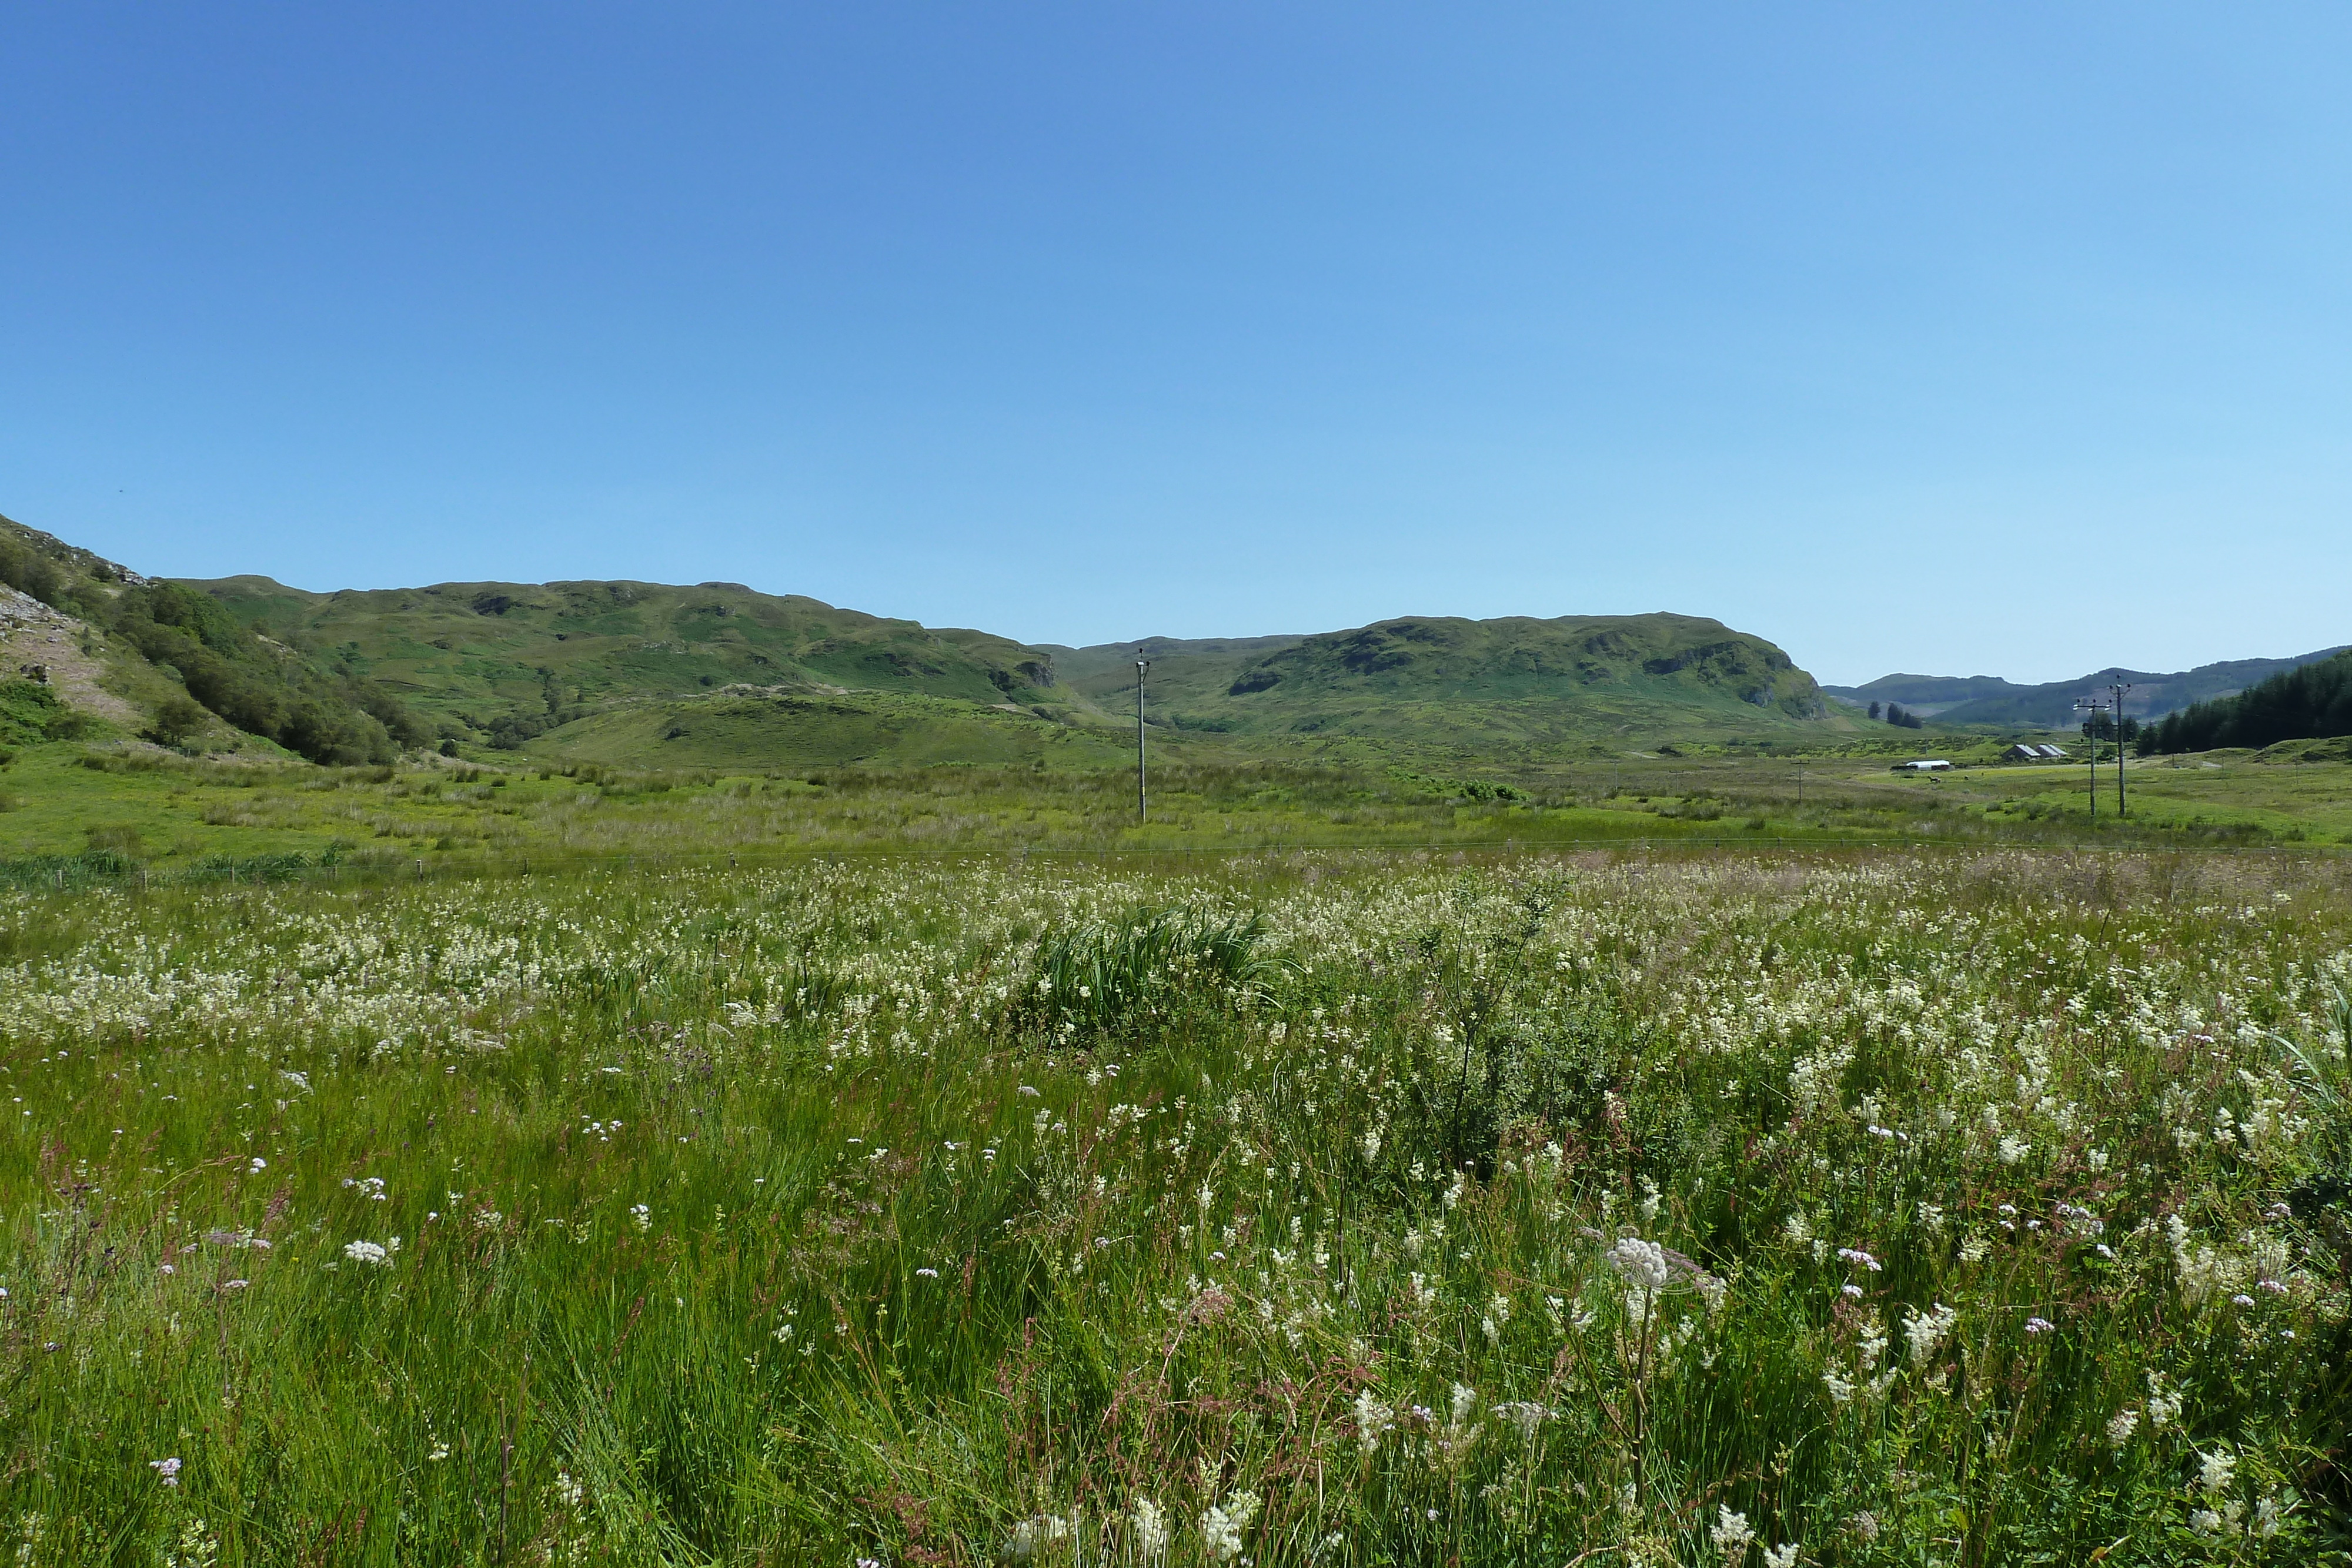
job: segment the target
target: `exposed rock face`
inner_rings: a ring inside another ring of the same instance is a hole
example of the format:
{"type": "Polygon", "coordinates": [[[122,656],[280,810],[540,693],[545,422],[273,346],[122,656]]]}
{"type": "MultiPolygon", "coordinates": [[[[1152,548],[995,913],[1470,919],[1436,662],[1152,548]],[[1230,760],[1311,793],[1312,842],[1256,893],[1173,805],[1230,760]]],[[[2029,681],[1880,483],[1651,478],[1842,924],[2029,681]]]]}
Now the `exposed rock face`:
{"type": "Polygon", "coordinates": [[[29,666],[42,668],[46,680],[69,706],[127,727],[136,728],[143,720],[137,707],[99,685],[104,669],[100,660],[81,651],[86,623],[5,584],[0,584],[0,678],[33,678],[25,673],[29,666]]]}

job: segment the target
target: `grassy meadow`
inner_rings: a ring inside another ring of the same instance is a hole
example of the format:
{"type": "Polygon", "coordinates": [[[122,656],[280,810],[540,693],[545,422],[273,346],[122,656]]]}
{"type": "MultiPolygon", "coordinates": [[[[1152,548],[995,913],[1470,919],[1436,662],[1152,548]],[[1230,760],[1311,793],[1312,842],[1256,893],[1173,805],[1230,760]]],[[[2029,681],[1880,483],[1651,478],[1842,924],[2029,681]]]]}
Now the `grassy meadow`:
{"type": "MultiPolygon", "coordinates": [[[[1924,849],[1454,853],[1328,849],[1173,862],[961,855],[457,878],[0,891],[0,1520],[22,1564],[632,1563],[1893,1564],[2346,1561],[2352,1265],[2352,875],[2327,855],[2084,852],[1990,842],[1924,849]]],[[[533,777],[488,798],[583,789],[533,777]]],[[[778,812],[836,791],[761,793],[778,812]]]]}
{"type": "Polygon", "coordinates": [[[2133,764],[2128,823],[2115,820],[2112,768],[2103,768],[2097,821],[2083,768],[1969,765],[1950,775],[1894,776],[1884,756],[1789,758],[1749,753],[1513,766],[1441,757],[1205,755],[1174,746],[1152,766],[1150,821],[1137,821],[1132,773],[1087,751],[1065,764],[656,768],[507,753],[478,760],[415,758],[398,767],[319,768],[290,758],[190,758],[151,746],[62,742],[22,747],[0,771],[0,876],[53,880],[99,867],[163,880],[301,872],[518,870],[533,865],[784,860],[815,853],[1013,852],[1219,854],[1270,849],[1570,847],[1634,842],[2063,844],[2162,849],[2218,846],[2328,848],[2352,841],[2352,762],[2273,762],[2245,753],[2133,764]]]}

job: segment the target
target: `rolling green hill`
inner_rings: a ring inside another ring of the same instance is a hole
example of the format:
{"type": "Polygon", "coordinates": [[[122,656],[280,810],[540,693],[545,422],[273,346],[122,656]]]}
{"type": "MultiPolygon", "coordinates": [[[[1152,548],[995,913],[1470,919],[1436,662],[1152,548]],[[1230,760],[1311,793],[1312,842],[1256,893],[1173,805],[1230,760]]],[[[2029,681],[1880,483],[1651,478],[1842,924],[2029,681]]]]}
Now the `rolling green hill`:
{"type": "Polygon", "coordinates": [[[1260,748],[1312,737],[1451,754],[1639,748],[1682,740],[1794,735],[1832,727],[1814,683],[1774,645],[1706,620],[1672,615],[1496,620],[1405,618],[1322,635],[1149,641],[1081,648],[1032,647],[975,631],[940,631],[728,583],[677,587],[633,582],[483,583],[318,594],[245,577],[193,583],[245,624],[394,689],[460,741],[611,760],[667,758],[700,764],[756,757],[806,762],[916,758],[995,760],[1045,757],[1058,731],[1101,737],[1129,722],[1136,657],[1153,660],[1149,716],[1153,727],[1260,748]]]}
{"type": "MultiPolygon", "coordinates": [[[[315,593],[258,576],[155,581],[14,525],[0,533],[0,566],[108,633],[103,670],[73,668],[65,707],[78,713],[115,702],[114,730],[216,746],[232,725],[318,760],[377,759],[399,745],[677,766],[992,763],[1095,766],[1127,755],[1136,658],[1152,660],[1148,722],[1177,754],[1349,754],[1449,764],[1658,750],[1680,743],[1834,741],[1854,727],[1776,645],[1708,620],[1667,614],[1475,620],[1408,616],[1324,634],[1138,642],[1078,648],[1031,646],[976,630],[936,629],[730,583],[676,586],[629,581],[483,582],[315,593]],[[156,728],[168,709],[182,734],[156,728]]],[[[62,622],[39,632],[58,661],[87,638],[62,622]]],[[[11,722],[47,733],[49,717],[11,722]]]]}
{"type": "Polygon", "coordinates": [[[772,596],[728,582],[680,587],[634,582],[449,583],[417,589],[313,593],[252,576],[190,582],[245,624],[359,673],[400,694],[457,739],[512,748],[554,730],[574,735],[635,733],[626,726],[572,727],[637,705],[743,684],[828,697],[864,693],[961,699],[965,704],[1050,706],[1059,698],[1049,657],[1017,643],[977,631],[937,630],[836,608],[803,596],[772,596]]]}
{"type": "Polygon", "coordinates": [[[1847,729],[1852,721],[1829,716],[1817,685],[1775,645],[1708,619],[1663,614],[1534,619],[1398,618],[1343,632],[1305,636],[1188,642],[1166,639],[1054,652],[1072,687],[1108,710],[1131,700],[1137,657],[1150,658],[1151,710],[1173,727],[1248,737],[1342,736],[1453,750],[1637,749],[1680,740],[1790,737],[1847,729]]]}

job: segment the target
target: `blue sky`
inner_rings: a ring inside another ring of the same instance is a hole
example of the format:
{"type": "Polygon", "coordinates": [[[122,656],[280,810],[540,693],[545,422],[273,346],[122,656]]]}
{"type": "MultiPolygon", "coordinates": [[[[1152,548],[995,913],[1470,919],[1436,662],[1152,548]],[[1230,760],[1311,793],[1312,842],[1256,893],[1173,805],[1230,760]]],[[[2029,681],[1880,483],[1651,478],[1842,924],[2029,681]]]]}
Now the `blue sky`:
{"type": "Polygon", "coordinates": [[[312,589],[489,579],[721,580],[1041,642],[1324,630],[1391,615],[1683,611],[1761,632],[1832,682],[1899,670],[2053,679],[2114,662],[2158,668],[2352,642],[2352,95],[2341,90],[2352,15],[2334,6],[1094,4],[1061,5],[16,5],[0,22],[0,512],[169,575],[259,571],[312,589]]]}

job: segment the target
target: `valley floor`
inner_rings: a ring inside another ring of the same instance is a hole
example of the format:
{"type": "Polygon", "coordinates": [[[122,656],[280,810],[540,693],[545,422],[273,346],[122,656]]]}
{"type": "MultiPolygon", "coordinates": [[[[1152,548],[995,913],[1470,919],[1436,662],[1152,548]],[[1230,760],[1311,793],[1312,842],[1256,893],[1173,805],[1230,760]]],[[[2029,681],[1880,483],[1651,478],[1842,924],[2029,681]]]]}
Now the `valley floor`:
{"type": "Polygon", "coordinates": [[[2066,843],[2150,848],[2337,846],[2352,841],[2352,762],[2275,763],[2242,755],[2133,763],[2127,821],[2116,819],[2113,768],[2101,768],[2096,817],[2084,768],[1977,765],[1922,778],[1890,774],[1885,758],[1706,757],[1493,768],[1457,777],[1441,761],[1234,757],[1172,761],[1151,773],[1150,819],[1138,821],[1131,769],[1028,767],[651,771],[512,756],[489,765],[437,758],[394,768],[320,768],[292,761],[190,758],[151,746],[60,743],[24,747],[0,774],[0,873],[52,881],[101,865],[158,878],[398,871],[409,874],[571,864],[763,862],[834,852],[1231,852],[1378,846],[1442,850],[1586,844],[2066,843]]]}

